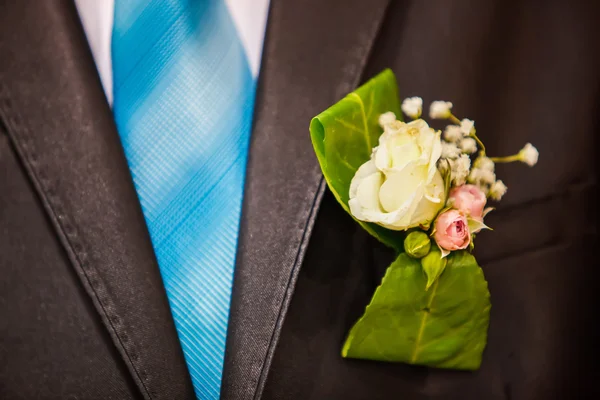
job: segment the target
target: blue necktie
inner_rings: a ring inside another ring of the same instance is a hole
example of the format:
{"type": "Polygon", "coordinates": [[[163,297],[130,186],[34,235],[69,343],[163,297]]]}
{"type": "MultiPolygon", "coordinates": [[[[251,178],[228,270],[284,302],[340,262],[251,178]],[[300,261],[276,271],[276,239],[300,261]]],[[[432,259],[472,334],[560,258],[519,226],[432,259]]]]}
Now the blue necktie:
{"type": "Polygon", "coordinates": [[[179,337],[197,396],[201,399],[218,399],[220,390],[233,274],[255,88],[245,53],[225,4],[216,0],[174,0],[168,1],[116,0],[112,48],[114,87],[114,113],[118,129],[155,250],[179,337]]]}

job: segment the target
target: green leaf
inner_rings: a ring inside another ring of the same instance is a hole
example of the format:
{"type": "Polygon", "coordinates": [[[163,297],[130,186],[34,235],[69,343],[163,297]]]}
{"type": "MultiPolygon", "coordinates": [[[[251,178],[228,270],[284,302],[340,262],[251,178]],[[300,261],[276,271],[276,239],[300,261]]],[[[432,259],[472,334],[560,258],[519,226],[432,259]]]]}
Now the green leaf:
{"type": "MultiPolygon", "coordinates": [[[[350,214],[348,203],[350,183],[358,168],[371,158],[372,148],[378,145],[378,139],[382,132],[378,122],[379,117],[382,113],[390,111],[394,112],[397,118],[401,118],[401,113],[396,80],[392,70],[386,69],[340,101],[311,120],[310,129],[311,139],[319,162],[328,186],[344,209],[350,214]]],[[[404,233],[386,229],[375,224],[357,221],[371,234],[383,243],[399,251],[403,248],[404,233]]]]}
{"type": "Polygon", "coordinates": [[[483,220],[478,220],[470,218],[467,218],[468,226],[470,233],[473,234],[478,232],[484,229],[493,230],[491,228],[484,224],[483,220]]]}
{"type": "Polygon", "coordinates": [[[423,365],[440,368],[474,370],[479,368],[486,343],[489,320],[490,304],[488,288],[481,269],[472,255],[465,251],[451,253],[444,272],[429,290],[425,292],[426,278],[419,261],[402,253],[389,268],[365,313],[350,331],[342,350],[343,357],[423,365]]]}
{"type": "Polygon", "coordinates": [[[429,289],[437,279],[444,271],[447,265],[448,259],[447,257],[443,257],[440,249],[435,245],[425,257],[421,259],[421,265],[425,274],[427,277],[426,287],[425,290],[429,290],[429,289]]]}

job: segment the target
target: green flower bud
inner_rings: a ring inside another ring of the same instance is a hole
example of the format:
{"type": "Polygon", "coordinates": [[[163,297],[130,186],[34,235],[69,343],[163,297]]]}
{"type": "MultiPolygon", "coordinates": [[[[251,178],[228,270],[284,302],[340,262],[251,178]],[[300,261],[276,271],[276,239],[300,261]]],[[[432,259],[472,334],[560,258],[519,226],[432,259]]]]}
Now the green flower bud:
{"type": "Polygon", "coordinates": [[[408,234],[404,242],[404,248],[406,253],[410,256],[414,258],[421,258],[427,255],[431,248],[431,242],[429,236],[425,232],[419,231],[414,231],[408,234]]]}
{"type": "Polygon", "coordinates": [[[421,259],[421,263],[423,270],[427,277],[426,291],[430,288],[430,287],[438,278],[443,272],[447,264],[447,257],[442,257],[441,251],[436,245],[425,257],[421,259]]]}

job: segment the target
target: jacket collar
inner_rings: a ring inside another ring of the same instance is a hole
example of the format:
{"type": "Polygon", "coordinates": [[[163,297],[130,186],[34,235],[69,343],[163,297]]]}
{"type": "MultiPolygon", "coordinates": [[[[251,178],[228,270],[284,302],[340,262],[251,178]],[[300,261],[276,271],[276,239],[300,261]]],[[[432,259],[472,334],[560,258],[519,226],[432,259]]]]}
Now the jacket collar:
{"type": "Polygon", "coordinates": [[[10,2],[2,5],[0,25],[0,118],[37,192],[75,270],[138,387],[146,399],[194,398],[193,390],[176,333],[156,260],[116,129],[99,80],[76,10],[70,1],[52,2],[10,2]]]}
{"type": "Polygon", "coordinates": [[[221,399],[260,399],[272,358],[325,186],[310,140],[308,129],[311,118],[338,100],[357,86],[386,9],[388,0],[363,1],[357,0],[334,1],[306,0],[301,2],[272,0],[263,55],[250,151],[240,236],[235,273],[221,399]]]}

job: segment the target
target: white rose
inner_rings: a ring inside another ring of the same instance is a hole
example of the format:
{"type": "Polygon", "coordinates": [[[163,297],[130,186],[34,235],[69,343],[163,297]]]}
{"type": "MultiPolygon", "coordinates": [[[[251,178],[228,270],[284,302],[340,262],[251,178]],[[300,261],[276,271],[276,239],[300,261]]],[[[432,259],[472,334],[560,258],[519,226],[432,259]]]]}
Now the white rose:
{"type": "Polygon", "coordinates": [[[441,153],[440,133],[429,127],[425,121],[418,119],[407,124],[398,121],[387,126],[379,141],[379,146],[374,150],[370,160],[360,167],[351,182],[349,206],[352,214],[358,220],[375,223],[393,230],[403,230],[421,225],[426,226],[430,224],[445,203],[444,181],[436,166],[441,153]]]}

